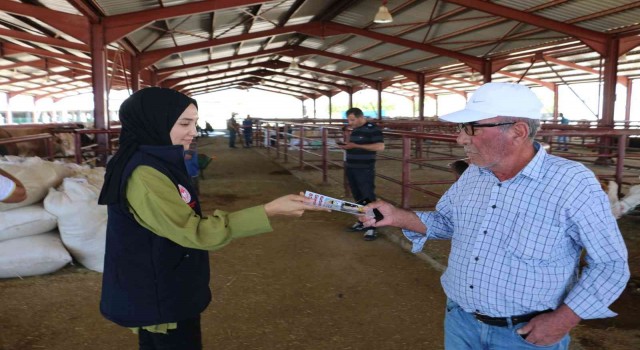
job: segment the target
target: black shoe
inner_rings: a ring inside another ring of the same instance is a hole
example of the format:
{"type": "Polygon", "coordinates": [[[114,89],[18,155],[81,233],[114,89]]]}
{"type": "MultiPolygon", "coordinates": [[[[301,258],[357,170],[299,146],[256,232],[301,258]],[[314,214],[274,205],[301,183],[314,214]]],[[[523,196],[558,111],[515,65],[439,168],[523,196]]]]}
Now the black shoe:
{"type": "Polygon", "coordinates": [[[377,239],[377,235],[376,230],[372,228],[367,228],[363,236],[363,239],[366,241],[372,241],[376,239],[377,239]]]}
{"type": "Polygon", "coordinates": [[[353,232],[360,232],[365,230],[365,228],[361,221],[360,223],[359,221],[357,222],[351,226],[347,227],[347,230],[353,232]]]}

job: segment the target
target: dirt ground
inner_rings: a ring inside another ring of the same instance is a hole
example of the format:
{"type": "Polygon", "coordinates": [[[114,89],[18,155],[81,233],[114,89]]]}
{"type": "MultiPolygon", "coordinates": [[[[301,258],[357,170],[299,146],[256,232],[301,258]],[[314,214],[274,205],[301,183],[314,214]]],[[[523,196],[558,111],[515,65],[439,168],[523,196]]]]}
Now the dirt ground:
{"type": "MultiPolygon", "coordinates": [[[[436,267],[446,264],[447,242],[437,242],[426,249],[427,254],[413,255],[398,246],[398,230],[385,229],[383,238],[372,242],[364,242],[359,234],[345,232],[344,227],[353,220],[347,213],[309,213],[300,218],[278,218],[273,220],[274,232],[235,241],[222,249],[211,253],[213,302],[203,314],[204,349],[443,349],[442,329],[444,297],[439,280],[440,272],[436,267]]],[[[136,335],[103,319],[98,310],[101,275],[78,266],[71,266],[50,275],[0,281],[0,350],[136,349],[136,335]]],[[[299,171],[291,164],[271,161],[261,149],[226,148],[224,137],[200,138],[200,152],[218,157],[208,167],[201,182],[201,200],[204,211],[218,208],[232,211],[266,202],[280,195],[310,189],[340,196],[340,184],[321,185],[311,171],[299,171]]],[[[617,319],[583,323],[573,333],[573,349],[640,349],[640,328],[636,315],[640,314],[638,294],[629,288],[613,309],[621,314],[617,319]]],[[[640,235],[636,221],[623,230],[628,244],[638,247],[640,235]]],[[[631,262],[639,265],[640,249],[630,247],[631,262]]],[[[380,190],[384,192],[386,185],[378,181],[380,190]]]]}

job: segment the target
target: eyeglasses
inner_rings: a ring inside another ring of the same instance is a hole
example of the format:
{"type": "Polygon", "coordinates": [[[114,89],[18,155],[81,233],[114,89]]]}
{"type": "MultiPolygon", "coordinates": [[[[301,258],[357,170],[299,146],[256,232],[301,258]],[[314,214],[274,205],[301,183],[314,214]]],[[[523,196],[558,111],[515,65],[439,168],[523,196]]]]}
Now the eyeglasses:
{"type": "Polygon", "coordinates": [[[467,135],[471,136],[475,136],[475,129],[477,128],[488,127],[493,127],[507,125],[512,125],[517,123],[515,122],[490,123],[480,124],[474,122],[471,122],[467,123],[461,123],[457,124],[457,131],[460,132],[464,130],[467,135]]]}

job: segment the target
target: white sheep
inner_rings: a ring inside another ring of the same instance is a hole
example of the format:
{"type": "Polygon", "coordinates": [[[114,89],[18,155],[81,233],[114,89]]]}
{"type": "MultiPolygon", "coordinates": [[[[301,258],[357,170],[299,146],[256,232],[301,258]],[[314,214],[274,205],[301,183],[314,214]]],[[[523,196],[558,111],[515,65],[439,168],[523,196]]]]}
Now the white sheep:
{"type": "Polygon", "coordinates": [[[611,205],[611,209],[614,216],[618,219],[624,215],[628,214],[633,211],[640,211],[640,209],[636,208],[640,205],[640,185],[635,185],[630,188],[628,193],[621,201],[618,197],[618,185],[615,181],[610,181],[607,194],[611,205]]]}

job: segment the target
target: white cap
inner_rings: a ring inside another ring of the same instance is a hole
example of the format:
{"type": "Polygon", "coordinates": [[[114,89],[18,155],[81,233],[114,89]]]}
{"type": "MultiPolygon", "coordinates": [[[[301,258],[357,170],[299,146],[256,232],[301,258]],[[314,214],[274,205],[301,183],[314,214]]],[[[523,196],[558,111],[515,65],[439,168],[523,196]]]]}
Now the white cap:
{"type": "Polygon", "coordinates": [[[493,118],[498,116],[526,118],[531,119],[541,119],[541,114],[542,104],[535,94],[527,86],[511,83],[487,83],[478,88],[467,103],[465,109],[438,117],[444,121],[459,123],[473,122],[486,119],[493,118]]]}

